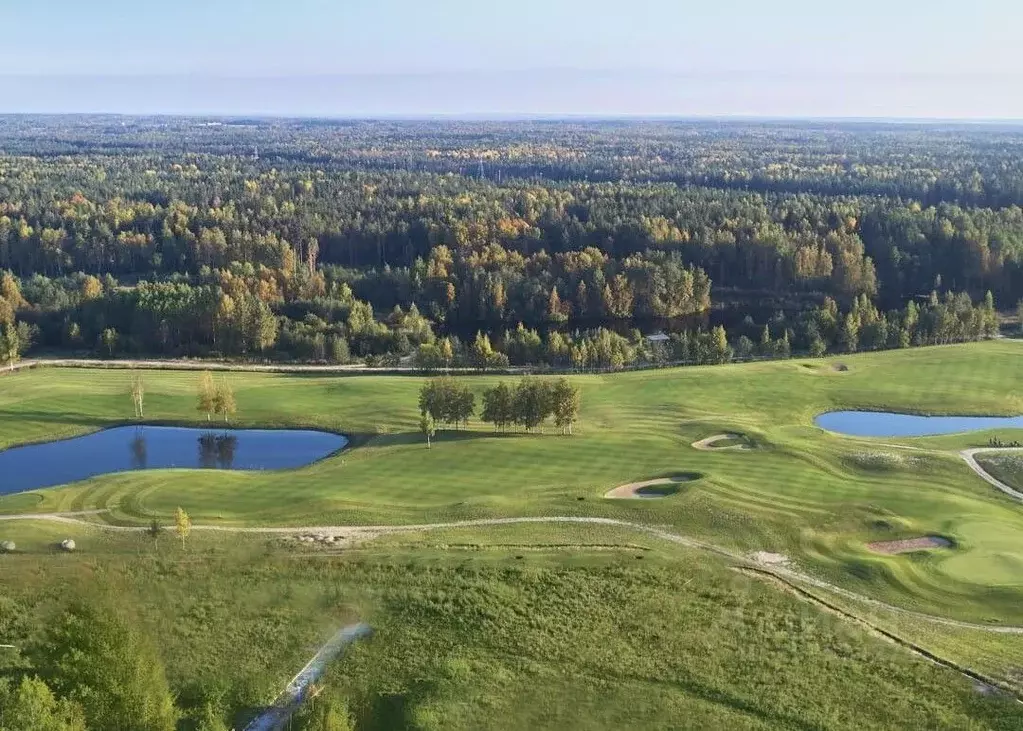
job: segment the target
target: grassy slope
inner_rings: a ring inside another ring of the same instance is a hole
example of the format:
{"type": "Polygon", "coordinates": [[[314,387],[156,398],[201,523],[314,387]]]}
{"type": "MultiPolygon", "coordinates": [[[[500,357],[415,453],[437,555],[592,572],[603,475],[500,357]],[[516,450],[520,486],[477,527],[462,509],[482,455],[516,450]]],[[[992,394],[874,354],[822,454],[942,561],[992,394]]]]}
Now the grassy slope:
{"type": "MultiPolygon", "coordinates": [[[[426,450],[415,430],[417,378],[232,374],[242,423],[319,426],[358,434],[363,446],[309,468],[286,474],[163,472],[109,476],[68,488],[0,499],[0,510],[37,510],[112,507],[122,519],[167,518],[182,504],[197,521],[306,524],[421,521],[532,514],[604,515],[661,524],[743,550],[778,550],[836,581],[912,607],[972,619],[1023,622],[1023,511],[978,479],[954,456],[918,454],[893,466],[863,465],[858,456],[891,449],[822,433],[811,426],[813,415],[825,409],[859,407],[962,413],[1023,413],[1017,343],[987,343],[842,358],[851,370],[838,373],[828,361],[788,362],[579,377],[584,407],[576,436],[497,436],[486,430],[444,435],[433,450],[426,450]],[[615,484],[681,471],[699,471],[706,476],[670,499],[655,501],[603,501],[600,496],[615,484]],[[960,544],[958,550],[921,556],[878,557],[864,549],[864,541],[924,533],[949,534],[960,544]],[[698,452],[688,445],[698,438],[731,430],[753,434],[761,449],[747,452],[698,452]]],[[[41,369],[0,378],[0,445],[97,428],[130,415],[126,372],[41,369]]],[[[147,373],[147,414],[157,420],[194,423],[194,373],[147,373]]],[[[987,441],[981,435],[916,441],[945,448],[987,441]]],[[[474,376],[468,380],[479,390],[496,379],[474,376]]]]}
{"type": "MultiPolygon", "coordinates": [[[[290,675],[331,628],[358,614],[381,630],[343,664],[335,681],[357,702],[366,729],[392,721],[423,728],[528,727],[889,728],[1019,727],[1018,712],[973,694],[959,677],[919,661],[762,583],[725,570],[717,561],[624,530],[541,526],[450,531],[388,540],[332,558],[300,559],[265,540],[202,536],[183,554],[165,542],[158,558],[139,536],[111,536],[61,525],[0,524],[0,538],[14,538],[29,555],[4,558],[5,587],[39,620],[71,594],[112,590],[157,636],[184,702],[208,685],[230,687],[234,707],[257,704],[290,675]],[[85,550],[73,558],[55,554],[49,545],[71,534],[85,550]]],[[[604,515],[661,525],[744,550],[782,550],[807,568],[851,588],[916,609],[975,620],[1023,623],[1023,511],[974,476],[954,456],[907,452],[899,459],[863,459],[892,448],[823,434],[811,426],[814,413],[833,408],[871,407],[944,413],[1020,413],[1018,344],[986,344],[842,358],[851,371],[839,374],[826,361],[777,363],[576,378],[585,404],[575,437],[496,436],[484,430],[446,436],[429,452],[414,431],[417,379],[231,374],[244,425],[321,426],[357,435],[360,447],[307,469],[281,474],[162,472],[110,476],[67,488],[0,498],[3,512],[113,507],[115,520],[167,517],[181,503],[201,522],[316,524],[413,521],[530,514],[604,515]],[[604,501],[599,496],[615,484],[686,470],[705,475],[665,501],[604,501]],[[864,541],[934,532],[954,536],[959,549],[912,556],[875,556],[865,550],[864,541]],[[760,448],[747,452],[698,452],[689,443],[726,430],[752,434],[760,448]]],[[[130,416],[126,372],[41,370],[0,377],[0,446],[97,429],[130,416]]],[[[945,656],[1018,684],[1020,640],[920,624],[885,613],[873,618],[945,656]]],[[[147,414],[156,421],[193,423],[194,373],[147,373],[147,414]]],[[[988,434],[908,441],[947,450],[986,443],[988,434]]],[[[477,390],[497,379],[472,377],[477,390]]]]}
{"type": "Polygon", "coordinates": [[[329,683],[349,697],[362,731],[375,729],[672,728],[787,729],[1015,729],[1023,719],[1019,705],[974,693],[968,680],[918,659],[765,584],[730,571],[714,559],[612,528],[500,527],[482,535],[465,529],[387,539],[335,555],[283,546],[267,539],[195,536],[185,550],[168,537],[155,549],[146,538],[27,523],[11,527],[25,554],[5,557],[6,592],[16,604],[0,603],[0,624],[6,610],[38,627],[70,595],[112,594],[156,638],[183,706],[224,688],[232,708],[255,708],[290,677],[334,627],[357,615],[371,621],[377,633],[333,668],[329,683]],[[77,556],[62,555],[49,545],[70,532],[85,550],[77,556]]]}

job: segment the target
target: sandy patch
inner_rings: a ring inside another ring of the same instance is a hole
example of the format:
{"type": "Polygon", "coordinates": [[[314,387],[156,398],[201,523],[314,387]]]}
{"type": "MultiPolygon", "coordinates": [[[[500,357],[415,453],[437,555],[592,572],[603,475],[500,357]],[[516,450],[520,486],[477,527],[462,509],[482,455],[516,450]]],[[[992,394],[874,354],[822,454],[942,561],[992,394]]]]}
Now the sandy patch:
{"type": "Polygon", "coordinates": [[[725,433],[711,436],[693,443],[691,446],[695,449],[702,451],[729,450],[747,450],[751,448],[748,443],[733,444],[720,446],[715,446],[719,442],[731,439],[744,439],[744,435],[732,433],[725,433]]]}
{"type": "Polygon", "coordinates": [[[369,531],[357,535],[350,533],[300,533],[290,537],[293,541],[314,547],[329,548],[347,548],[378,537],[381,533],[369,531]]]}
{"type": "Polygon", "coordinates": [[[648,490],[653,487],[675,485],[683,480],[672,478],[661,478],[647,481],[626,484],[615,488],[605,493],[604,497],[610,499],[656,499],[666,497],[668,493],[660,491],[648,490]]]}
{"type": "Polygon", "coordinates": [[[955,544],[950,540],[940,536],[925,536],[920,538],[877,542],[867,544],[868,548],[878,553],[891,554],[907,553],[936,548],[951,548],[955,544]]]}
{"type": "Polygon", "coordinates": [[[772,566],[785,565],[790,563],[790,558],[783,554],[764,551],[759,551],[751,554],[750,558],[760,564],[772,566]]]}

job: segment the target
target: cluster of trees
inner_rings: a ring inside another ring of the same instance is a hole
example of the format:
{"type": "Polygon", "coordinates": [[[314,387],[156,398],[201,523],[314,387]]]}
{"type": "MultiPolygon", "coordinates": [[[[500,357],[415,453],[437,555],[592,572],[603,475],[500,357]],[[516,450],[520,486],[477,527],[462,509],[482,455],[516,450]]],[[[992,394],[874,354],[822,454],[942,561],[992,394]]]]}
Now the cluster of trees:
{"type": "MultiPolygon", "coordinates": [[[[580,406],[580,393],[567,378],[551,379],[528,377],[513,387],[503,382],[483,391],[480,421],[493,424],[496,430],[502,431],[519,424],[527,432],[538,430],[543,434],[543,425],[550,417],[563,433],[571,434],[573,425],[577,419],[580,406]]],[[[438,424],[466,425],[476,412],[476,394],[466,385],[450,376],[430,380],[422,386],[419,396],[420,427],[430,445],[438,424]]]]}
{"type": "Polygon", "coordinates": [[[196,408],[200,413],[205,413],[208,422],[214,414],[223,416],[225,424],[237,411],[237,406],[233,390],[225,379],[215,383],[210,371],[204,371],[199,378],[196,408]]]}
{"type": "Polygon", "coordinates": [[[27,305],[22,295],[18,280],[9,272],[0,272],[0,363],[12,367],[31,346],[37,334],[37,330],[24,321],[18,322],[15,316],[18,310],[27,305]]]}
{"type": "MultiPolygon", "coordinates": [[[[0,729],[13,731],[174,731],[179,718],[161,660],[147,637],[112,606],[78,603],[71,606],[48,630],[43,640],[26,649],[32,669],[20,676],[0,680],[0,729]]],[[[219,725],[203,725],[203,731],[227,731],[223,719],[218,719],[219,725]]]]}
{"type": "Polygon", "coordinates": [[[475,413],[475,395],[470,388],[454,378],[447,377],[429,380],[420,390],[418,402],[420,413],[429,417],[435,424],[448,424],[457,428],[459,424],[467,425],[468,421],[475,413]]]}
{"type": "MultiPolygon", "coordinates": [[[[513,343],[516,328],[584,333],[568,348],[552,343],[550,362],[603,368],[643,360],[642,350],[610,335],[661,317],[674,321],[710,311],[712,277],[718,305],[762,295],[789,298],[793,307],[828,296],[846,310],[863,297],[885,314],[930,293],[960,292],[977,301],[989,291],[1005,307],[1023,299],[1023,176],[1018,133],[999,129],[923,130],[914,127],[564,123],[308,124],[297,122],[204,128],[179,119],[157,129],[149,120],[127,120],[114,141],[92,119],[64,120],[47,140],[52,121],[0,120],[0,143],[19,155],[0,162],[0,301],[0,357],[10,364],[30,347],[121,354],[287,358],[342,363],[354,358],[389,364],[414,354],[420,364],[452,363],[460,354],[436,335],[480,332],[491,339],[490,351],[467,344],[463,360],[487,367],[537,361],[528,344],[513,343]]],[[[712,352],[720,342],[710,327],[688,335],[712,352]]],[[[729,325],[726,338],[739,353],[739,337],[759,339],[729,325]]]]}
{"type": "Polygon", "coordinates": [[[182,721],[196,731],[229,731],[225,710],[217,701],[207,700],[191,713],[186,714],[176,706],[161,659],[148,636],[118,611],[113,602],[93,603],[75,602],[47,630],[42,640],[25,646],[25,658],[31,667],[0,680],[0,728],[4,731],[176,731],[182,721]]]}
{"type": "MultiPolygon", "coordinates": [[[[779,314],[761,328],[750,322],[736,329],[742,333],[733,343],[734,355],[741,360],[756,357],[787,357],[792,353],[807,354],[817,357],[830,353],[846,353],[972,341],[995,336],[998,331],[998,317],[990,293],[976,306],[965,293],[946,293],[943,297],[932,291],[930,296],[920,301],[911,300],[901,309],[881,311],[865,296],[857,297],[846,311],[830,298],[825,298],[822,303],[789,317],[779,314]]],[[[676,356],[695,355],[682,337],[676,347],[676,356]]]]}
{"type": "MultiPolygon", "coordinates": [[[[170,688],[161,658],[154,644],[136,621],[122,613],[114,598],[98,594],[92,601],[75,600],[62,613],[54,617],[40,637],[29,630],[31,624],[23,616],[28,610],[7,599],[1,603],[0,622],[5,641],[18,642],[11,649],[20,660],[0,678],[0,731],[174,731],[183,727],[197,731],[228,731],[228,702],[220,690],[194,697],[182,708],[170,688]]],[[[187,511],[177,508],[173,528],[183,547],[193,528],[187,511]]],[[[305,713],[306,729],[345,729],[349,726],[322,726],[322,713],[305,713]]],[[[155,519],[146,532],[156,546],[166,529],[155,519]]],[[[333,714],[339,719],[347,719],[347,715],[333,714]]]]}
{"type": "Polygon", "coordinates": [[[555,424],[564,433],[571,434],[573,425],[577,419],[581,403],[579,390],[567,379],[547,379],[529,378],[521,381],[514,388],[502,382],[484,391],[481,421],[494,424],[495,429],[503,431],[514,425],[521,425],[526,432],[538,429],[542,434],[545,421],[552,417],[555,424]]]}
{"type": "Polygon", "coordinates": [[[536,329],[525,328],[521,323],[515,330],[506,331],[496,346],[488,334],[479,333],[471,344],[464,343],[455,335],[425,342],[413,352],[411,362],[417,368],[431,370],[455,367],[476,369],[481,371],[505,368],[509,366],[544,365],[560,368],[619,368],[642,359],[643,336],[635,329],[627,337],[605,328],[571,333],[552,330],[543,335],[536,329]]]}

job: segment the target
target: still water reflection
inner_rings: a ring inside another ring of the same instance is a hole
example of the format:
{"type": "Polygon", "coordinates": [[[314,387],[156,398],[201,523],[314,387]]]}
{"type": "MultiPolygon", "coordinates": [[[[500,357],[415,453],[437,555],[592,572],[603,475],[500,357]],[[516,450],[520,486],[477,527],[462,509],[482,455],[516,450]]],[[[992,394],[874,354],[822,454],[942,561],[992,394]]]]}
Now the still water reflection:
{"type": "Polygon", "coordinates": [[[145,427],[128,426],[104,430],[77,438],[11,448],[0,452],[0,495],[70,483],[103,474],[135,470],[174,468],[197,469],[261,470],[297,468],[324,458],[346,446],[348,439],[338,434],[308,430],[203,429],[149,426],[145,427]]]}

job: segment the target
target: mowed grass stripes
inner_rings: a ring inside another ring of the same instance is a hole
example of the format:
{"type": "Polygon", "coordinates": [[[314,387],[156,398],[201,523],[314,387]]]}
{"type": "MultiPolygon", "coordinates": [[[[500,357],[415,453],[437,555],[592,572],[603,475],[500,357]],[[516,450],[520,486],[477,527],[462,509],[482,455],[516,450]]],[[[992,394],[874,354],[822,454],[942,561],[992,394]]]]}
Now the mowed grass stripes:
{"type": "MultiPolygon", "coordinates": [[[[979,480],[953,454],[905,452],[909,457],[878,469],[868,457],[894,451],[885,440],[853,440],[821,432],[811,424],[816,413],[837,408],[870,408],[932,413],[1023,414],[1023,346],[1008,341],[832,358],[574,377],[584,403],[574,435],[497,434],[477,421],[466,430],[441,432],[430,451],[417,431],[417,394],[423,379],[412,377],[362,377],[223,373],[236,392],[238,413],[233,425],[324,428],[353,435],[356,447],[307,468],[284,472],[155,471],[104,476],[78,485],[0,499],[0,512],[109,509],[114,521],[167,520],[180,505],[199,523],[304,525],[419,522],[522,515],[598,515],[662,525],[736,549],[778,551],[836,582],[905,605],[966,618],[1023,623],[1023,509],[979,480]],[[681,472],[699,472],[701,478],[664,500],[606,501],[601,496],[616,485],[681,472]],[[932,533],[951,536],[958,547],[924,556],[884,556],[868,551],[867,542],[932,533]],[[690,444],[709,435],[735,431],[751,436],[758,448],[748,451],[696,451],[690,444]]],[[[0,376],[0,447],[76,434],[132,419],[128,371],[39,369],[0,376]]],[[[206,418],[195,410],[196,373],[180,371],[145,372],[147,421],[201,425],[206,418]]],[[[987,442],[988,434],[906,441],[942,451],[987,442]]],[[[468,376],[464,379],[477,393],[501,379],[491,376],[468,376]]]]}

